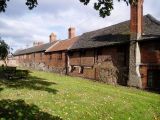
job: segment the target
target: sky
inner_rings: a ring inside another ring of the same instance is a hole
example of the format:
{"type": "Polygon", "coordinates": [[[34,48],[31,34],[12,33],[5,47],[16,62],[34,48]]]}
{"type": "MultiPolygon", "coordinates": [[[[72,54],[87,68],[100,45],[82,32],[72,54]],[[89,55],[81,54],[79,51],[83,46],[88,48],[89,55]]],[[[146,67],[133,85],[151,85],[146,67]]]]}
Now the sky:
{"type": "MultiPolygon", "coordinates": [[[[8,6],[5,13],[0,13],[0,36],[8,43],[11,48],[13,48],[13,52],[18,49],[24,49],[32,46],[34,41],[41,41],[45,43],[49,42],[49,35],[53,32],[57,34],[57,39],[62,40],[66,39],[68,36],[68,27],[76,27],[76,35],[80,35],[84,33],[106,27],[126,20],[129,20],[130,16],[130,7],[125,4],[127,3],[121,2],[116,2],[119,0],[114,0],[114,9],[109,17],[103,18],[99,17],[99,12],[93,9],[93,2],[97,0],[90,0],[92,1],[89,5],[85,6],[77,0],[38,0],[39,5],[35,8],[33,10],[29,10],[25,4],[25,0],[11,0],[8,4],[8,6]]],[[[160,0],[144,0],[144,15],[150,14],[157,19],[160,20],[160,0]]]]}

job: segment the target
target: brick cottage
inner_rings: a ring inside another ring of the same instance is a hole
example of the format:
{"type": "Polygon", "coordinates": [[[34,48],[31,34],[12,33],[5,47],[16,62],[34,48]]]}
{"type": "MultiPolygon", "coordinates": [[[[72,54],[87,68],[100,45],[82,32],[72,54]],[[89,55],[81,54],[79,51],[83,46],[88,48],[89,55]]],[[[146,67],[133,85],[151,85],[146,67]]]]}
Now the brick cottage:
{"type": "Polygon", "coordinates": [[[156,89],[160,89],[160,26],[160,22],[150,15],[143,16],[143,0],[138,0],[138,5],[131,5],[131,21],[126,21],[107,27],[97,30],[85,33],[79,36],[75,36],[75,28],[69,28],[68,33],[68,39],[64,40],[57,40],[55,35],[53,32],[50,36],[50,42],[45,44],[40,43],[36,43],[33,47],[22,50],[16,51],[14,55],[18,62],[20,66],[23,66],[40,70],[51,71],[68,75],[73,76],[77,76],[105,82],[111,84],[117,84],[130,86],[137,87],[143,89],[149,88],[156,89]]]}

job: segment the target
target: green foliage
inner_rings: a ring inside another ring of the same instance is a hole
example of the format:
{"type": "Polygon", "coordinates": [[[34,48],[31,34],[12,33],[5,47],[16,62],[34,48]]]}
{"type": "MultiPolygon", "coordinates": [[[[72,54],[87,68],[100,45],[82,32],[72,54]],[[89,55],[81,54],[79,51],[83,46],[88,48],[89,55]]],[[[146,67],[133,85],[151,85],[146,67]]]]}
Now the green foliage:
{"type": "MultiPolygon", "coordinates": [[[[95,10],[99,11],[99,15],[104,18],[104,17],[109,16],[110,16],[111,12],[114,8],[113,0],[96,0],[98,1],[94,3],[94,6],[95,10]]],[[[124,1],[127,5],[132,4],[136,4],[137,2],[137,0],[118,0],[120,3],[120,1],[124,1]]],[[[80,0],[80,2],[81,2],[85,5],[86,5],[92,0],[80,0]]]]}
{"type": "Polygon", "coordinates": [[[3,39],[2,41],[0,37],[0,60],[1,60],[5,61],[9,53],[9,47],[4,41],[3,39]]]}
{"type": "Polygon", "coordinates": [[[37,0],[27,0],[26,4],[30,10],[36,7],[37,7],[38,3],[37,0]]]}
{"type": "MultiPolygon", "coordinates": [[[[0,113],[5,114],[5,109],[6,110],[15,110],[20,111],[25,118],[25,110],[28,110],[26,117],[30,120],[28,116],[33,117],[39,115],[39,111],[46,114],[53,116],[58,116],[58,118],[62,118],[64,120],[125,120],[160,120],[160,95],[155,93],[148,92],[132,88],[123,87],[119,86],[113,86],[100,83],[80,78],[66,76],[50,73],[35,71],[33,71],[28,79],[20,80],[4,80],[0,79],[0,106],[4,111],[0,111],[0,113]],[[34,116],[33,111],[36,111],[34,116]],[[32,107],[35,105],[36,107],[32,107]]],[[[16,112],[10,112],[12,117],[17,116],[16,112]]]]}
{"type": "MultiPolygon", "coordinates": [[[[100,16],[104,18],[104,17],[109,16],[110,16],[111,12],[112,11],[114,7],[113,0],[95,0],[98,1],[94,3],[94,6],[95,10],[99,11],[100,16]]],[[[36,7],[37,7],[38,3],[38,1],[36,0],[27,0],[26,3],[26,4],[30,10],[36,7]]],[[[0,0],[0,12],[5,12],[5,10],[7,7],[7,1],[11,1],[9,0],[0,0]]],[[[136,0],[118,0],[119,2],[122,1],[126,2],[127,6],[129,4],[134,4],[138,1],[136,0]]],[[[85,5],[86,5],[92,0],[78,0],[81,2],[85,5]]]]}
{"type": "Polygon", "coordinates": [[[5,12],[5,10],[7,7],[7,1],[10,1],[8,0],[0,0],[0,12],[3,12],[1,11],[5,12]]]}
{"type": "MultiPolygon", "coordinates": [[[[37,0],[26,0],[25,4],[27,5],[30,10],[36,7],[38,4],[37,0]]],[[[5,11],[7,7],[8,2],[7,4],[7,2],[11,1],[9,0],[0,0],[0,12],[5,12],[5,11]]]]}

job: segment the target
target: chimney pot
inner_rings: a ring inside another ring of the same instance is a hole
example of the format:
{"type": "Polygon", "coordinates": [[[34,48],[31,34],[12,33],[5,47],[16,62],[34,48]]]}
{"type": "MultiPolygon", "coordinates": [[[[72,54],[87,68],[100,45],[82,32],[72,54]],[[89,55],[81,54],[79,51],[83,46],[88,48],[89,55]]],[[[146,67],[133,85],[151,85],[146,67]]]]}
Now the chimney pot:
{"type": "Polygon", "coordinates": [[[51,33],[50,38],[50,43],[56,41],[57,39],[57,37],[55,33],[51,33]]]}
{"type": "Polygon", "coordinates": [[[35,42],[34,40],[33,45],[34,46],[38,46],[43,44],[43,42],[35,42]]]}
{"type": "Polygon", "coordinates": [[[75,37],[76,35],[76,33],[74,32],[76,32],[74,27],[70,27],[68,30],[68,38],[70,39],[75,37]]]}

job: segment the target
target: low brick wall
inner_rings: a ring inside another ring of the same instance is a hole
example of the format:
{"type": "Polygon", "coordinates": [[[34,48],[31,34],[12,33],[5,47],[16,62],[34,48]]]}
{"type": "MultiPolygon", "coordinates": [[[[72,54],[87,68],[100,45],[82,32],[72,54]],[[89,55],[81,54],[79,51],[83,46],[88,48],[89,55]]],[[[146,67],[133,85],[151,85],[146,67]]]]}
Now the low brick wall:
{"type": "MultiPolygon", "coordinates": [[[[10,66],[19,66],[16,60],[12,59],[8,59],[10,60],[7,60],[7,65],[10,66]]],[[[4,65],[6,64],[2,61],[0,61],[0,66],[3,65],[4,65]]]]}
{"type": "Polygon", "coordinates": [[[29,62],[27,63],[20,63],[20,66],[23,67],[30,69],[40,70],[41,71],[51,72],[63,74],[66,74],[66,69],[61,67],[51,67],[47,65],[44,63],[37,63],[33,62],[29,62]]]}

